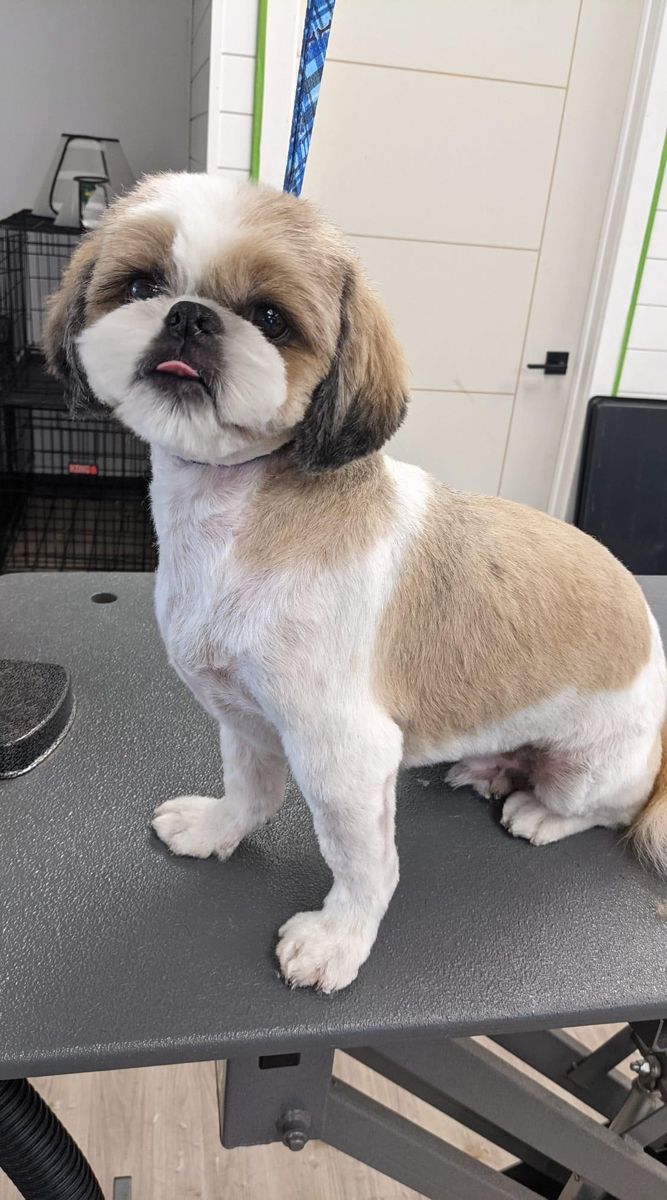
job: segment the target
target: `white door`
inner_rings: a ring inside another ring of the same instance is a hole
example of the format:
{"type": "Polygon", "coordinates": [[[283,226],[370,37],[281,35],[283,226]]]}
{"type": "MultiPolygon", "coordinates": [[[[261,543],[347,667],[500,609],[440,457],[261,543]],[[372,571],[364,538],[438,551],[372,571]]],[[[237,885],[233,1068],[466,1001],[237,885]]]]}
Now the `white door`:
{"type": "Polygon", "coordinates": [[[390,446],[391,453],[419,464],[453,485],[499,494],[547,508],[624,110],[643,0],[337,0],[304,190],[351,236],[388,306],[405,347],[412,372],[412,401],[407,421],[390,446]],[[542,362],[548,350],[570,352],[566,376],[530,371],[525,364],[542,362]]]}

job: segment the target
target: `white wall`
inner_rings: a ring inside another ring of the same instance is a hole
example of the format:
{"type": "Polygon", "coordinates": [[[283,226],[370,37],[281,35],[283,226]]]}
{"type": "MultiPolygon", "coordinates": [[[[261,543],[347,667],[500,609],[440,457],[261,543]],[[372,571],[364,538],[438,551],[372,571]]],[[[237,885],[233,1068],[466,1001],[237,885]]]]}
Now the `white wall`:
{"type": "Polygon", "coordinates": [[[191,0],[0,0],[0,216],[31,205],[62,131],[119,137],[134,173],[170,168],[185,169],[188,159],[188,119],[191,0]]]}

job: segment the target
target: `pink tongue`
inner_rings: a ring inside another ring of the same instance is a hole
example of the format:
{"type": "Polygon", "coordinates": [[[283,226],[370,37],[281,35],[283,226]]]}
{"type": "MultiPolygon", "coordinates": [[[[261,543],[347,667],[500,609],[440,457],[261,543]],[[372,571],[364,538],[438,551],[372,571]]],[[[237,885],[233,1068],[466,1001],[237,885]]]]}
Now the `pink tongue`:
{"type": "Polygon", "coordinates": [[[156,370],[162,372],[169,373],[188,378],[195,379],[201,378],[196,370],[186,363],[180,360],[168,360],[157,365],[156,370]]]}

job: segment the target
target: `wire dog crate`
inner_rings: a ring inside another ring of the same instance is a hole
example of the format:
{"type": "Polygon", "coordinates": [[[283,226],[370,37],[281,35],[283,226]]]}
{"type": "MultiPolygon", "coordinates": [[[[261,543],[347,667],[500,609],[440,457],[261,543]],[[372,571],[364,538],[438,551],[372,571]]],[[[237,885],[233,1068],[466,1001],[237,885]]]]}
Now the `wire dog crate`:
{"type": "Polygon", "coordinates": [[[73,417],[60,405],[17,399],[0,407],[2,422],[0,473],[0,569],[5,572],[39,570],[154,570],[156,563],[156,551],[147,495],[148,460],[146,447],[133,435],[106,417],[73,417]]]}
{"type": "Polygon", "coordinates": [[[0,221],[0,392],[12,391],[24,394],[58,396],[63,389],[44,372],[40,346],[45,299],[57,287],[64,269],[80,238],[80,231],[57,227],[52,219],[36,217],[26,210],[0,221]]]}
{"type": "Polygon", "coordinates": [[[147,448],[110,416],[94,413],[75,416],[69,412],[59,383],[47,374],[40,348],[44,307],[47,296],[55,289],[80,237],[80,230],[57,228],[52,220],[21,212],[0,222],[0,572],[43,570],[154,570],[156,563],[156,550],[147,497],[149,466],[147,448]]]}

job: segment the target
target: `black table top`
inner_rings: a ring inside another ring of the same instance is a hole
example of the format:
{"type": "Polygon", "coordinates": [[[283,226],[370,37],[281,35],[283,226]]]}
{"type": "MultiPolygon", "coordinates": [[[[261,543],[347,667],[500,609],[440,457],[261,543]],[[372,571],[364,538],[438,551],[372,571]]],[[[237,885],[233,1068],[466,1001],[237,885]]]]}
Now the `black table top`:
{"type": "MultiPolygon", "coordinates": [[[[30,773],[0,785],[0,1077],[224,1057],[325,1043],[341,1047],[428,1032],[458,1035],[666,1015],[667,1011],[667,884],[643,869],[611,831],[595,830],[541,849],[513,839],[498,826],[498,809],[467,792],[450,793],[441,767],[405,772],[399,783],[398,841],[403,875],[370,959],[351,988],[332,997],[284,987],[273,956],[277,928],[295,911],[318,906],[330,885],[304,802],[292,787],[278,819],[246,840],[228,863],[173,858],[149,829],[149,818],[156,804],[177,793],[220,791],[216,729],[169,668],[153,619],[150,575],[11,575],[0,579],[0,656],[57,661],[71,670],[77,708],[73,728],[58,749],[30,773]],[[116,592],[116,603],[91,603],[93,592],[116,592]]],[[[667,581],[655,577],[642,582],[658,618],[667,630],[667,581]]]]}

